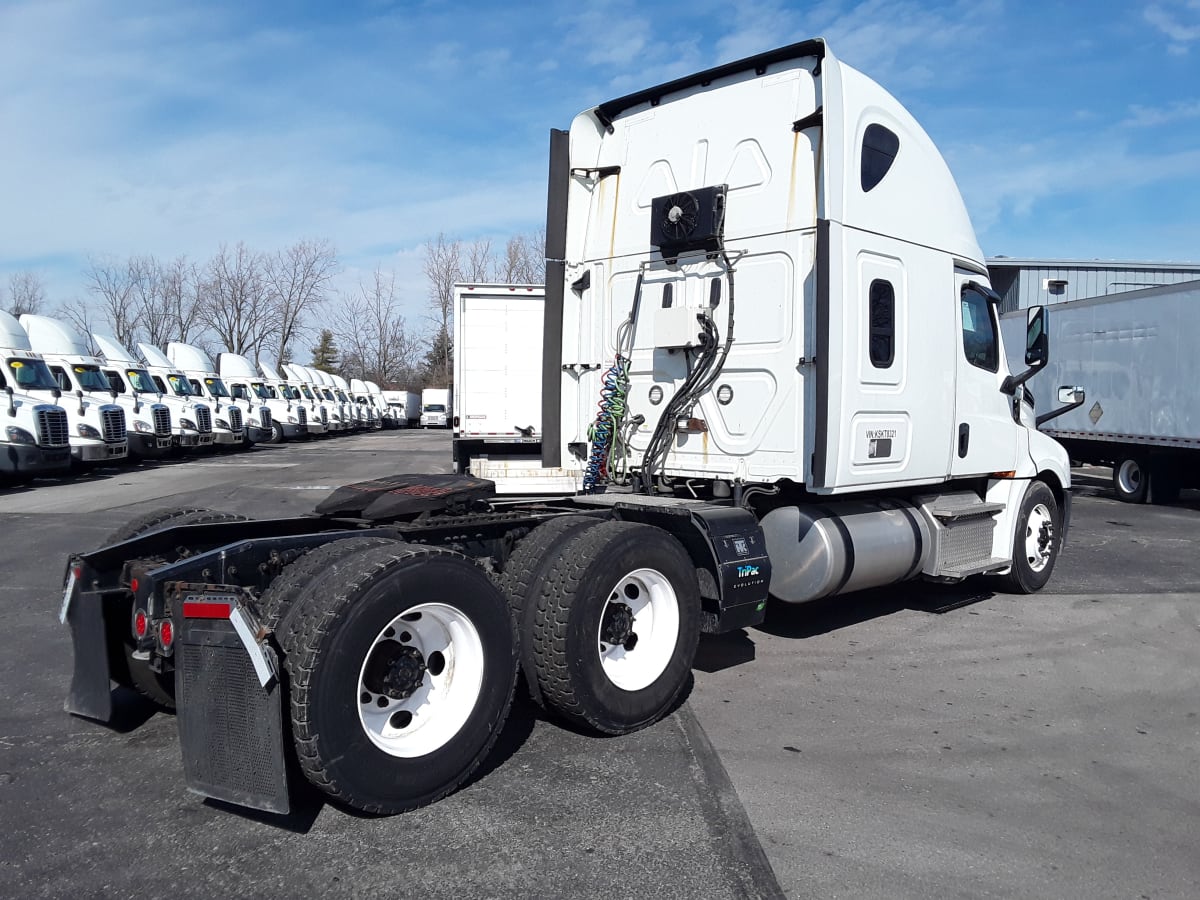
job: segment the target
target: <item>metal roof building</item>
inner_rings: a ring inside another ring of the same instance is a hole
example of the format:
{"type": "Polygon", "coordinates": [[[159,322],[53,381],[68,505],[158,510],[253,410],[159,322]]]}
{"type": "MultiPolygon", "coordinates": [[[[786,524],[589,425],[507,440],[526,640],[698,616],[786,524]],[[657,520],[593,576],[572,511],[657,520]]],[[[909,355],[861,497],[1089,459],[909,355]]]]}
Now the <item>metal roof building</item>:
{"type": "Polygon", "coordinates": [[[1129,261],[1072,260],[995,257],[987,260],[992,286],[1002,298],[1001,312],[1006,312],[1041,305],[1101,296],[1200,279],[1200,263],[1156,263],[1129,261]]]}

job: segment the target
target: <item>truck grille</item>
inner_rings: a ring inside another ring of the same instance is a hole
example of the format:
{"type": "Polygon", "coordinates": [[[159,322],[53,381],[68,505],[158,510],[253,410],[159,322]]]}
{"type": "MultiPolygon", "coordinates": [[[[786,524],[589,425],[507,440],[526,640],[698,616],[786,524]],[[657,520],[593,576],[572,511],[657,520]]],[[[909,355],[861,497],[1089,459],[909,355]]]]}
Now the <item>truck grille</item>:
{"type": "Polygon", "coordinates": [[[264,429],[272,427],[272,415],[268,407],[262,407],[260,411],[260,420],[264,429]]]}
{"type": "Polygon", "coordinates": [[[307,425],[307,415],[306,411],[304,407],[301,406],[297,408],[297,413],[298,423],[301,425],[307,425]]]}
{"type": "Polygon", "coordinates": [[[105,442],[117,442],[126,440],[126,424],[124,411],[118,407],[105,406],[101,409],[102,433],[105,442]]]}
{"type": "Polygon", "coordinates": [[[323,424],[328,424],[328,411],[323,405],[320,409],[320,419],[323,424]]]}
{"type": "Polygon", "coordinates": [[[69,430],[67,414],[62,408],[48,406],[41,406],[36,409],[37,441],[40,446],[66,446],[69,442],[69,430]]]}
{"type": "Polygon", "coordinates": [[[163,405],[154,405],[152,408],[152,416],[155,433],[160,436],[167,436],[171,434],[171,422],[170,413],[167,407],[163,405]]]}
{"type": "Polygon", "coordinates": [[[195,410],[196,414],[196,423],[200,433],[211,433],[212,429],[212,419],[211,410],[206,406],[202,405],[198,405],[195,410]]]}
{"type": "Polygon", "coordinates": [[[243,424],[243,417],[240,408],[232,405],[229,410],[229,423],[232,431],[237,432],[242,430],[243,424]]]}

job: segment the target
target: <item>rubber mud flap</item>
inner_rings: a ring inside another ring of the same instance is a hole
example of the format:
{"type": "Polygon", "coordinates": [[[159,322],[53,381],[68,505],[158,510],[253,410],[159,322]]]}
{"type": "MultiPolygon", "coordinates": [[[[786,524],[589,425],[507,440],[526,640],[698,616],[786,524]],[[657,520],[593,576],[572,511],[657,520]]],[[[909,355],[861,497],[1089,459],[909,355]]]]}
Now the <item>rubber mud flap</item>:
{"type": "Polygon", "coordinates": [[[74,655],[74,664],[70,688],[64,707],[67,712],[105,722],[111,720],[113,708],[111,693],[108,650],[102,604],[100,596],[77,593],[73,598],[67,613],[67,621],[71,630],[74,655]]]}
{"type": "Polygon", "coordinates": [[[429,511],[437,511],[454,507],[468,507],[472,502],[493,496],[495,492],[494,482],[468,476],[445,474],[402,474],[341,486],[315,507],[315,513],[326,516],[359,517],[377,521],[429,511]]]}
{"type": "MultiPolygon", "coordinates": [[[[190,619],[177,616],[176,671],[177,720],[187,788],[197,794],[256,809],[284,814],[290,811],[282,710],[282,691],[278,677],[264,688],[247,651],[229,619],[190,619]]],[[[270,645],[261,645],[278,672],[278,661],[270,645]]]]}

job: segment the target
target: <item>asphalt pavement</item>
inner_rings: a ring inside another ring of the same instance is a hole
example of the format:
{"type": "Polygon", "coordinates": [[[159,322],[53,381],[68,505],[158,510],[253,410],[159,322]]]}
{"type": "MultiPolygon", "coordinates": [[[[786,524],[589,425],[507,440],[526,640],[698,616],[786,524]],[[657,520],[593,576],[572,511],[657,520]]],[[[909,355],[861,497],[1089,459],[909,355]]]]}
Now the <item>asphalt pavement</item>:
{"type": "Polygon", "coordinates": [[[604,739],[568,731],[519,700],[492,757],[468,786],[432,807],[393,818],[361,818],[311,799],[288,818],[254,814],[192,795],[183,788],[175,721],[122,693],[116,728],[74,718],[61,711],[71,666],[69,636],[56,622],[66,552],[95,545],[116,526],[150,508],[194,504],[259,516],[301,514],[338,484],[400,471],[450,471],[447,434],[415,431],[379,433],[101,473],[93,477],[0,491],[0,657],[0,897],[212,896],[631,897],[1200,897],[1200,649],[1200,495],[1190,492],[1174,507],[1129,506],[1113,500],[1100,471],[1083,475],[1069,546],[1048,589],[1029,598],[1002,594],[984,580],[952,588],[920,582],[801,608],[773,607],[763,627],[702,640],[688,701],[661,723],[634,735],[604,739]]]}

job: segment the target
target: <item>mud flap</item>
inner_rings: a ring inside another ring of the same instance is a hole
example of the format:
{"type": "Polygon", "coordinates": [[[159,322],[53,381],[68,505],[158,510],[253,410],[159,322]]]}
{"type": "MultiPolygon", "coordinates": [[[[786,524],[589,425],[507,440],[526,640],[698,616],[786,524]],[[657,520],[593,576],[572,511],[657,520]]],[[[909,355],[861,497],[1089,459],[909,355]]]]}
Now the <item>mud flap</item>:
{"type": "Polygon", "coordinates": [[[69,713],[105,722],[110,721],[113,713],[109,663],[102,597],[98,594],[81,594],[71,578],[63,606],[63,619],[71,629],[74,663],[70,689],[63,708],[69,713]]]}
{"type": "Polygon", "coordinates": [[[283,694],[278,677],[279,662],[271,645],[255,639],[246,626],[241,609],[213,601],[232,599],[188,596],[176,608],[175,622],[178,636],[175,649],[177,718],[187,787],[191,791],[214,799],[275,813],[290,812],[283,718],[283,694]],[[181,613],[197,605],[222,607],[230,614],[189,617],[181,613]]]}

